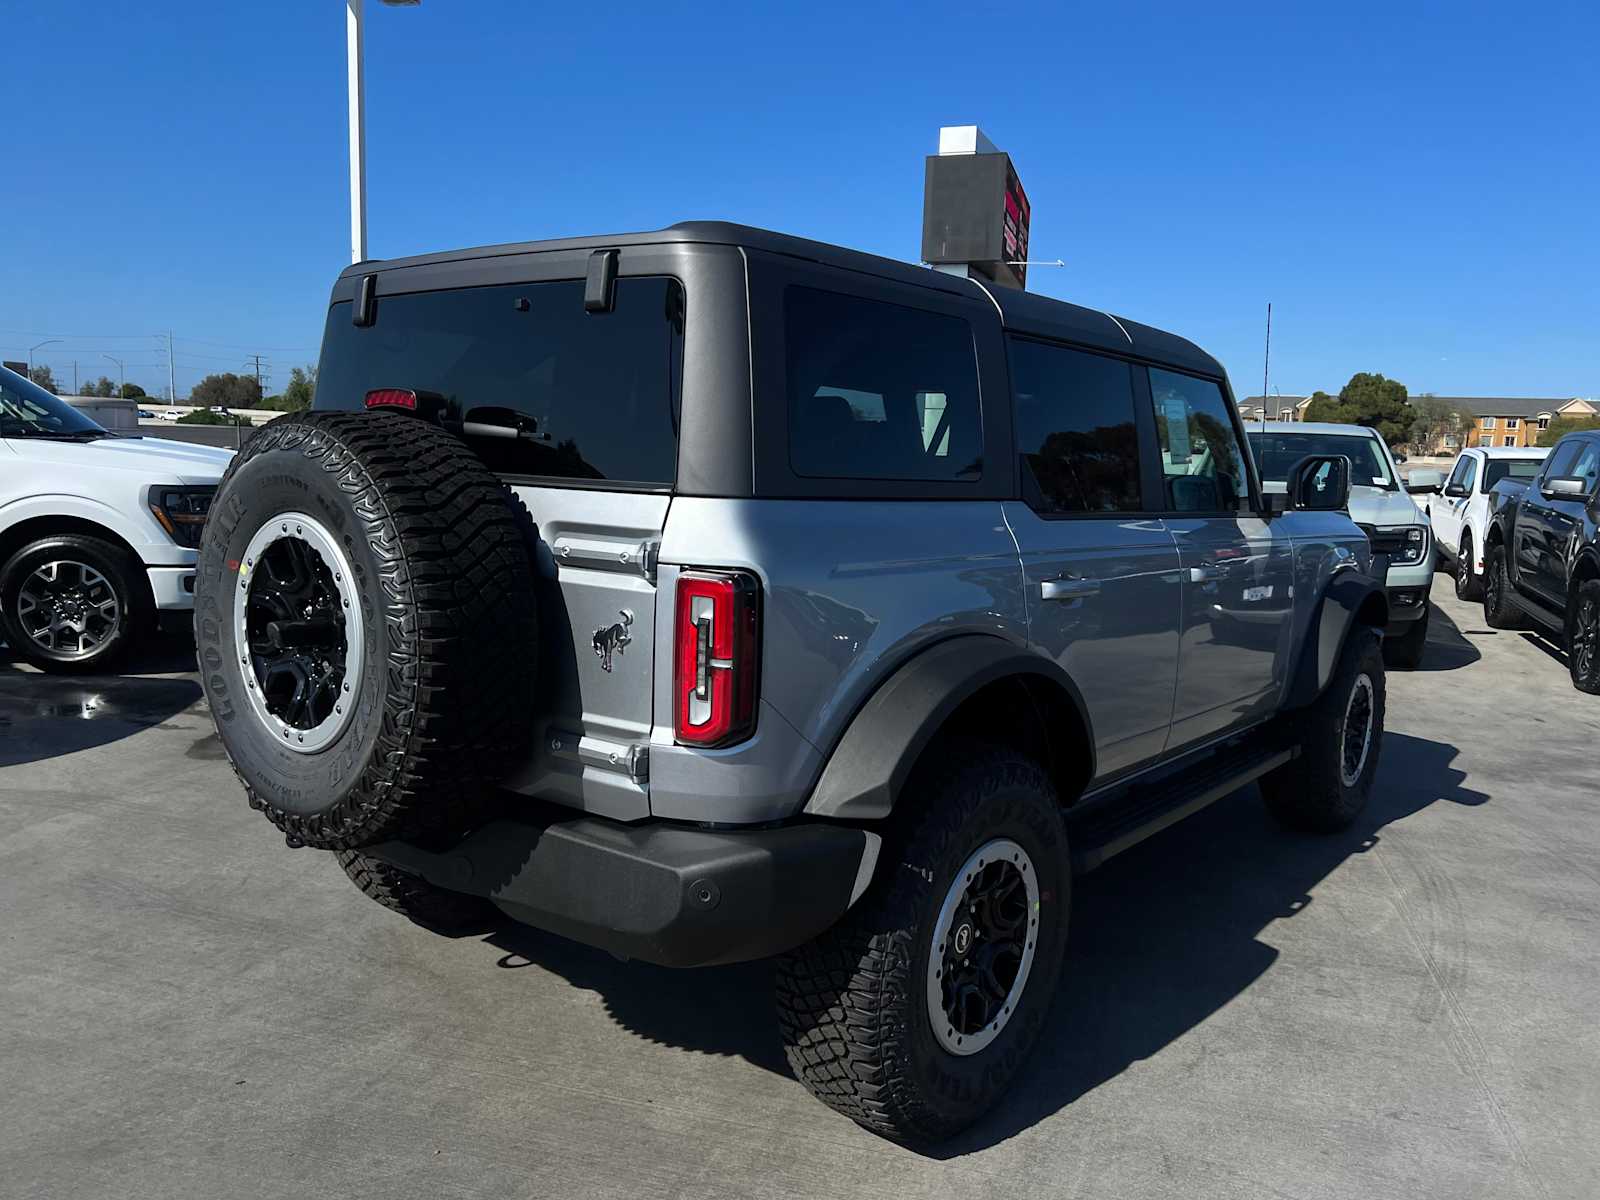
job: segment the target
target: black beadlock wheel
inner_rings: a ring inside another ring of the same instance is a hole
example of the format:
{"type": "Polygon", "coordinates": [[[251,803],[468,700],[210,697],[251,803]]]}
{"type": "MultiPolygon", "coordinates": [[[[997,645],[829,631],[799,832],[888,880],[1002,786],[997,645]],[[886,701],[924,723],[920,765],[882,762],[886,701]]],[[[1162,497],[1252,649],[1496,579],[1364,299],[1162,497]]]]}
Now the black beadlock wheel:
{"type": "Polygon", "coordinates": [[[876,1133],[911,1144],[935,1143],[971,1124],[1005,1096],[1042,1028],[1056,987],[1067,930],[1071,881],[1065,836],[1054,789],[1039,765],[1007,749],[973,745],[948,751],[916,771],[896,809],[900,824],[888,834],[874,885],[838,926],[779,960],[776,981],[778,1012],[787,1057],[798,1079],[821,1101],[876,1133]]]}
{"type": "Polygon", "coordinates": [[[531,525],[516,499],[461,441],[436,426],[403,415],[319,412],[279,418],[251,439],[224,476],[204,532],[197,574],[195,630],[203,684],[222,742],[251,800],[294,844],[349,850],[386,839],[423,840],[470,826],[532,734],[537,639],[531,525]]]}
{"type": "Polygon", "coordinates": [[[1294,731],[1301,748],[1298,757],[1262,778],[1259,785],[1268,809],[1281,824],[1294,830],[1327,833],[1346,829],[1366,806],[1375,778],[1383,739],[1386,693],[1384,660],[1377,631],[1363,627],[1350,630],[1332,678],[1318,700],[1294,717],[1294,731]]]}
{"type": "Polygon", "coordinates": [[[1588,694],[1600,694],[1600,580],[1590,579],[1582,582],[1575,588],[1569,608],[1568,655],[1569,672],[1575,688],[1588,694]]]}

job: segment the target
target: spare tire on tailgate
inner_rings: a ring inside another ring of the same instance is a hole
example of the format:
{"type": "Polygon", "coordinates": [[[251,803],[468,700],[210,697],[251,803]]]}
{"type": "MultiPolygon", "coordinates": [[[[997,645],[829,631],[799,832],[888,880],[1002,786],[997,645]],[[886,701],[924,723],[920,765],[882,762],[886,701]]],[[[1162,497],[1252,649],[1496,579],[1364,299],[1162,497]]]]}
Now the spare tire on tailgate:
{"type": "Polygon", "coordinates": [[[248,441],[222,480],[203,535],[197,575],[195,629],[203,685],[223,744],[251,800],[296,844],[344,850],[390,839],[426,840],[471,825],[491,788],[531,744],[537,643],[531,522],[519,500],[455,436],[423,420],[399,414],[318,412],[279,418],[248,441]]]}

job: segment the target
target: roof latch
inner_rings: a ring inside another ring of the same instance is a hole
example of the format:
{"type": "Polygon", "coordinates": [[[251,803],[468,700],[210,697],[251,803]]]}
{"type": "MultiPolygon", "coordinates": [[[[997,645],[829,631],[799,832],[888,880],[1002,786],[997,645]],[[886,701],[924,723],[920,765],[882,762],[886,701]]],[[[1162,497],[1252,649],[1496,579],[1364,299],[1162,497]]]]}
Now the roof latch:
{"type": "Polygon", "coordinates": [[[593,251],[588,260],[584,302],[585,311],[591,313],[610,312],[613,308],[619,251],[615,249],[593,251]]]}

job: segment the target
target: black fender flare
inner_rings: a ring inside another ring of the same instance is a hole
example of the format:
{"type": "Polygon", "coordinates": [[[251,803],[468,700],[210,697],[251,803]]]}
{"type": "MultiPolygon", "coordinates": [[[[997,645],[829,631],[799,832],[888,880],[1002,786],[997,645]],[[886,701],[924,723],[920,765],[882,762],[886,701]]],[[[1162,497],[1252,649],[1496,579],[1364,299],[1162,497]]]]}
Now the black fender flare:
{"type": "Polygon", "coordinates": [[[1362,625],[1381,631],[1388,624],[1388,599],[1383,583],[1356,569],[1347,569],[1334,574],[1328,582],[1308,625],[1286,704],[1287,708],[1299,708],[1311,704],[1323,693],[1332,677],[1351,630],[1362,625]]]}
{"type": "Polygon", "coordinates": [[[1055,662],[1038,653],[988,635],[960,635],[934,644],[903,663],[878,687],[851,720],[826,763],[803,811],[808,815],[833,819],[870,820],[887,818],[908,775],[941,726],[960,705],[984,687],[1007,677],[1036,677],[1060,685],[1070,697],[1087,735],[1088,753],[1093,756],[1092,726],[1080,690],[1055,662]]]}

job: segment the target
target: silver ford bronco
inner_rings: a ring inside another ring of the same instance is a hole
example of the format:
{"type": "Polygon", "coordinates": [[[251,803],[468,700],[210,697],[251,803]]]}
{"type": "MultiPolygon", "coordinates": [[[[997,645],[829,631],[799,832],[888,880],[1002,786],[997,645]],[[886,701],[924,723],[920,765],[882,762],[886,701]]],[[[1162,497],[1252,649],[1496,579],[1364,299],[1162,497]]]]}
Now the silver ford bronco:
{"type": "Polygon", "coordinates": [[[509,918],[630,958],[683,967],[776,956],[777,1018],[794,1073],[821,1100],[872,1130],[914,1144],[950,1136],[1004,1098],[1048,1014],[1062,959],[1074,876],[1253,780],[1279,821],[1294,830],[1336,831],[1356,819],[1373,785],[1384,725],[1384,572],[1348,515],[1349,460],[1312,455],[1289,470],[1284,493],[1263,494],[1221,365],[1183,338],[1104,313],[868,255],[731,224],[693,223],[645,234],[510,245],[354,265],[334,285],[312,412],[275,421],[250,440],[224,477],[203,535],[195,613],[204,690],[247,797],[294,845],[327,849],[366,894],[428,928],[471,929],[509,918]]]}

